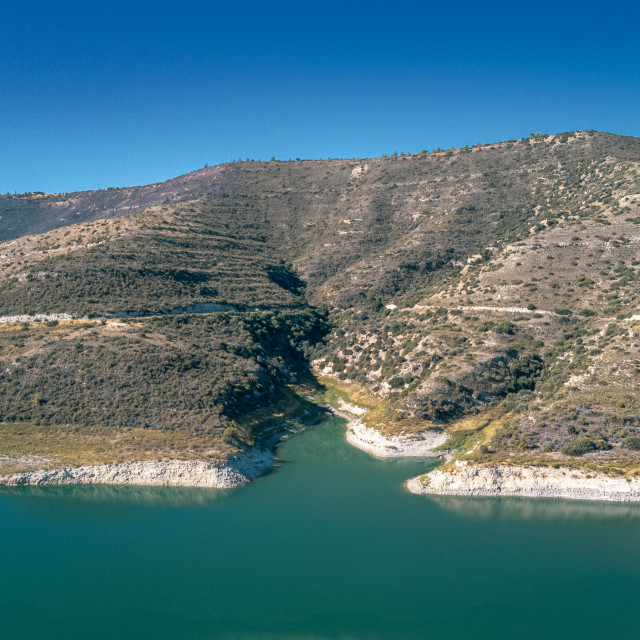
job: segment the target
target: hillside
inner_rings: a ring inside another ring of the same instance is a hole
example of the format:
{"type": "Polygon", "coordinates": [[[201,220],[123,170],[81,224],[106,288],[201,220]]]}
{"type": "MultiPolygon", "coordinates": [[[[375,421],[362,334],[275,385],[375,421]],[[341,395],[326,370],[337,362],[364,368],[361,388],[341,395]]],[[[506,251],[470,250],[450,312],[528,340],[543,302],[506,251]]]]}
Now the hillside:
{"type": "Polygon", "coordinates": [[[580,131],[446,151],[362,160],[242,162],[202,170],[160,185],[80,194],[0,198],[0,299],[0,315],[68,314],[87,317],[81,330],[10,323],[1,332],[4,394],[0,409],[5,425],[41,423],[42,428],[133,428],[198,432],[215,415],[214,440],[251,405],[262,405],[312,364],[315,371],[358,386],[381,401],[369,419],[374,427],[394,433],[417,431],[429,425],[451,432],[458,454],[485,463],[590,464],[627,470],[638,467],[640,428],[636,388],[640,369],[638,289],[640,202],[640,139],[580,131]],[[193,385],[216,389],[203,400],[200,391],[172,392],[187,352],[202,359],[193,375],[193,385]],[[86,370],[92,371],[91,391],[76,392],[86,370]],[[114,329],[112,317],[137,316],[114,329]],[[136,398],[120,392],[129,385],[136,387],[136,398]],[[327,333],[325,308],[329,308],[331,331],[327,333]],[[174,318],[142,318],[174,312],[174,318]],[[224,387],[234,370],[240,378],[224,387]]]}
{"type": "Polygon", "coordinates": [[[216,182],[218,175],[225,172],[225,167],[221,166],[190,173],[166,182],[143,186],[46,195],[42,193],[0,195],[0,242],[26,235],[41,233],[64,226],[87,221],[132,215],[147,208],[167,202],[181,202],[200,197],[205,193],[217,191],[216,182]]]}
{"type": "Polygon", "coordinates": [[[195,204],[153,208],[135,216],[75,225],[5,243],[0,257],[3,279],[0,288],[5,293],[0,301],[0,315],[64,312],[86,315],[166,311],[198,304],[218,304],[242,307],[291,308],[305,305],[305,286],[281,259],[279,250],[255,232],[254,225],[244,222],[234,209],[196,200],[195,204]]]}

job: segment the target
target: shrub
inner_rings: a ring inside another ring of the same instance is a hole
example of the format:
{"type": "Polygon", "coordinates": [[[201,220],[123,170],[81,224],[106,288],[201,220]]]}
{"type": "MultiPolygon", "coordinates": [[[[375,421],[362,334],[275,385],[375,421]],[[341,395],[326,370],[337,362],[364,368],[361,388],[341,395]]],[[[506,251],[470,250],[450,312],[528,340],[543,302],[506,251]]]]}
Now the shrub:
{"type": "Polygon", "coordinates": [[[233,426],[229,426],[224,429],[222,437],[223,441],[228,444],[234,444],[238,438],[238,434],[237,429],[233,426]]]}
{"type": "Polygon", "coordinates": [[[640,451],[640,437],[636,436],[630,436],[624,438],[622,442],[624,447],[631,450],[640,451]]]}
{"type": "Polygon", "coordinates": [[[581,456],[585,454],[596,450],[597,447],[593,441],[587,438],[569,441],[562,451],[565,455],[576,456],[581,456]]]}
{"type": "Polygon", "coordinates": [[[502,322],[496,325],[494,331],[495,333],[513,335],[516,329],[515,325],[508,321],[506,322],[502,322]]]}

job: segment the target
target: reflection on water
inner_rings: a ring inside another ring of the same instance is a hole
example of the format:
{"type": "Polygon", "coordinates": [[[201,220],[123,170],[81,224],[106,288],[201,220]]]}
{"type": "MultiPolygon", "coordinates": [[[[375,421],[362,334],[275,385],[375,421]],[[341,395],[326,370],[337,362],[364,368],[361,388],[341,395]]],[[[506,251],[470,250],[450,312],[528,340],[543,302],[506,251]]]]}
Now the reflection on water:
{"type": "Polygon", "coordinates": [[[438,507],[462,516],[474,519],[511,520],[561,520],[619,518],[640,519],[640,504],[596,502],[544,498],[540,499],[509,497],[471,497],[449,496],[428,496],[438,507]]]}
{"type": "Polygon", "coordinates": [[[376,640],[471,639],[565,640],[569,638],[608,638],[637,640],[640,579],[640,505],[588,503],[510,498],[417,497],[402,488],[405,480],[429,469],[435,461],[375,459],[345,443],[343,421],[331,420],[284,441],[278,457],[289,462],[255,484],[232,490],[93,485],[7,488],[0,490],[0,638],[91,640],[134,637],[140,640],[286,638],[376,640]]]}
{"type": "Polygon", "coordinates": [[[59,507],[63,502],[79,502],[143,506],[189,507],[208,506],[228,500],[232,490],[201,488],[175,487],[128,486],[97,485],[77,485],[22,487],[0,487],[0,496],[10,496],[25,505],[32,503],[40,509],[46,501],[59,507]]]}

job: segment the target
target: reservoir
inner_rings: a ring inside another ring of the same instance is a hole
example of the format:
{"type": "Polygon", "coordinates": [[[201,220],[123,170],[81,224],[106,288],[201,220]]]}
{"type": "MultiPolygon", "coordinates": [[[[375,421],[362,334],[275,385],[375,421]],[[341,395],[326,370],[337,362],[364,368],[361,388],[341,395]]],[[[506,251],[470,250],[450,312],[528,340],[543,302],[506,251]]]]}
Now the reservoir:
{"type": "Polygon", "coordinates": [[[278,449],[279,469],[243,488],[232,490],[89,486],[3,488],[0,492],[0,637],[16,640],[36,638],[64,639],[113,638],[195,639],[228,638],[377,639],[600,638],[640,638],[640,505],[498,498],[419,497],[405,492],[402,482],[435,466],[433,460],[377,460],[345,443],[343,419],[334,418],[285,440],[278,449]]]}

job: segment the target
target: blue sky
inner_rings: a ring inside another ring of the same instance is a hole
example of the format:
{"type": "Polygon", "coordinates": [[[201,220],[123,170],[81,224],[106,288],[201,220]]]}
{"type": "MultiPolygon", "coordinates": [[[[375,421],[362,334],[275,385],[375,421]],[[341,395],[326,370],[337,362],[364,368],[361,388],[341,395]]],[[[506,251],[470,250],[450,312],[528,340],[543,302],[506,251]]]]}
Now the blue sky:
{"type": "Polygon", "coordinates": [[[236,159],[364,157],[517,138],[536,132],[595,129],[640,137],[640,9],[634,2],[404,2],[400,3],[208,2],[38,1],[5,2],[0,13],[0,192],[63,191],[141,184],[163,180],[200,167],[236,159]]]}

